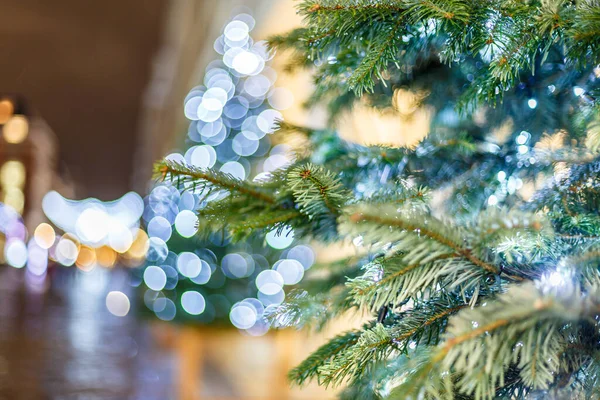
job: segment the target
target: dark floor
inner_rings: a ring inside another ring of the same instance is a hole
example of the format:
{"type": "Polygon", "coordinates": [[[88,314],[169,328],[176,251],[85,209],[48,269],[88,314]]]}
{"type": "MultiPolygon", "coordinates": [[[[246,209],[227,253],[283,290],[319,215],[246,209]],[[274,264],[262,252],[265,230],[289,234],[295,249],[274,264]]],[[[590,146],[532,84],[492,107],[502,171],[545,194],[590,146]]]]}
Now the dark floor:
{"type": "Polygon", "coordinates": [[[52,286],[44,292],[39,286],[25,284],[24,271],[0,265],[0,400],[105,400],[166,400],[173,399],[174,361],[172,354],[155,345],[148,324],[134,319],[134,311],[122,318],[111,315],[105,307],[105,297],[109,290],[118,290],[130,294],[126,271],[108,271],[98,268],[90,273],[81,273],[72,268],[53,271],[52,286]]]}

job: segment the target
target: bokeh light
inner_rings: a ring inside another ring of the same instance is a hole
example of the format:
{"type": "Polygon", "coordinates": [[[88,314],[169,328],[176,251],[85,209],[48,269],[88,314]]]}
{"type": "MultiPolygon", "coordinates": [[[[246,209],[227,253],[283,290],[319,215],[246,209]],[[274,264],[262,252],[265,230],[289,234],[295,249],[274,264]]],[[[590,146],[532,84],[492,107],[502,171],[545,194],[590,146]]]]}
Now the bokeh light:
{"type": "Polygon", "coordinates": [[[117,291],[112,291],[107,294],[105,302],[107,308],[110,313],[114,315],[119,317],[123,317],[127,315],[130,309],[130,302],[128,297],[123,292],[117,291]]]}
{"type": "Polygon", "coordinates": [[[34,237],[36,242],[41,248],[45,249],[49,249],[54,243],[56,239],[56,235],[53,227],[46,223],[42,223],[37,226],[34,232],[34,237]]]}
{"type": "Polygon", "coordinates": [[[5,124],[12,116],[14,112],[14,106],[13,102],[7,99],[4,99],[0,101],[0,124],[5,124]]]}
{"type": "Polygon", "coordinates": [[[14,115],[8,119],[2,128],[4,138],[6,142],[13,144],[18,144],[22,142],[27,138],[29,131],[29,123],[26,117],[22,115],[14,115]]]}
{"type": "Polygon", "coordinates": [[[266,238],[268,245],[275,249],[284,249],[288,247],[292,244],[294,240],[294,236],[293,231],[291,227],[286,227],[282,229],[274,229],[267,233],[266,238]]]}
{"type": "Polygon", "coordinates": [[[194,212],[189,210],[183,210],[177,214],[175,221],[175,227],[178,233],[183,237],[187,238],[191,237],[195,235],[198,229],[198,218],[194,212]]]}
{"type": "Polygon", "coordinates": [[[203,265],[200,259],[196,254],[189,252],[181,252],[177,259],[177,267],[180,273],[184,276],[190,278],[195,278],[201,273],[203,265]]]}
{"type": "Polygon", "coordinates": [[[181,299],[181,304],[183,309],[188,313],[192,315],[198,315],[204,312],[206,306],[206,302],[203,296],[199,292],[195,291],[187,291],[182,294],[181,299]]]}
{"type": "Polygon", "coordinates": [[[167,282],[167,278],[166,274],[163,269],[157,266],[150,266],[145,269],[143,276],[144,281],[147,287],[155,291],[163,290],[167,282]]]}
{"type": "Polygon", "coordinates": [[[27,246],[22,240],[14,238],[7,241],[4,248],[4,257],[8,264],[16,268],[20,268],[24,267],[27,261],[27,246]]]}

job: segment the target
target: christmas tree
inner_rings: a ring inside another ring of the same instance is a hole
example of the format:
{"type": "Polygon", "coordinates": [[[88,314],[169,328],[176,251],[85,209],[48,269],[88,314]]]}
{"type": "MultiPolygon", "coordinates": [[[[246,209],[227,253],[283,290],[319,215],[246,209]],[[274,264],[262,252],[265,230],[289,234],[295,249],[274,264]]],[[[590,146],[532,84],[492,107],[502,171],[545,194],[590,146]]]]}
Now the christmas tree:
{"type": "Polygon", "coordinates": [[[278,324],[319,328],[335,316],[352,309],[371,313],[372,319],[361,328],[337,335],[289,373],[292,381],[299,384],[315,379],[322,385],[347,385],[343,398],[440,399],[543,398],[574,399],[599,398],[600,251],[599,179],[600,121],[598,94],[600,87],[600,3],[596,1],[426,0],[305,0],[297,4],[306,26],[270,40],[273,46],[292,53],[289,69],[308,68],[315,74],[315,89],[307,105],[326,107],[330,115],[328,129],[317,130],[281,123],[281,135],[302,135],[306,142],[295,163],[253,183],[216,170],[197,168],[166,160],[155,168],[162,179],[196,184],[218,197],[199,212],[200,232],[226,231],[236,241],[258,233],[292,228],[296,236],[327,243],[352,242],[357,254],[331,264],[318,266],[270,317],[278,324]],[[415,118],[416,110],[430,110],[427,135],[410,147],[363,146],[343,141],[335,133],[343,117],[362,107],[376,108],[404,119],[415,118]]]}

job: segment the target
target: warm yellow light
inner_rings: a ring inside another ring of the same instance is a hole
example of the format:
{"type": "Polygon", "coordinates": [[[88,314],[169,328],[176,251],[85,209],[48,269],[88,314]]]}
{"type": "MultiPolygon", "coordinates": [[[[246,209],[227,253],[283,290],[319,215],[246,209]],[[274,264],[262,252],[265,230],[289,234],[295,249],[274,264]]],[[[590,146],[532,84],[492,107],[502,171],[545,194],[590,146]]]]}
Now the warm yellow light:
{"type": "Polygon", "coordinates": [[[107,246],[102,246],[96,250],[96,256],[97,260],[100,265],[108,268],[113,267],[116,261],[117,254],[114,250],[107,246]]]}
{"type": "Polygon", "coordinates": [[[87,246],[81,246],[76,262],[75,262],[78,268],[86,272],[90,271],[95,267],[97,259],[96,257],[96,253],[94,249],[87,246]]]}
{"type": "Polygon", "coordinates": [[[126,254],[129,257],[139,259],[145,257],[149,247],[149,240],[147,234],[143,230],[139,229],[132,244],[126,254]]]}
{"type": "Polygon", "coordinates": [[[3,202],[7,205],[12,207],[16,211],[20,214],[22,214],[24,209],[25,201],[24,195],[21,189],[14,187],[7,187],[3,188],[4,193],[4,197],[3,202]]]}
{"type": "Polygon", "coordinates": [[[23,142],[26,138],[28,134],[29,130],[29,125],[27,120],[25,116],[21,115],[14,115],[4,124],[3,128],[3,135],[6,142],[13,144],[17,144],[23,142]]]}
{"type": "Polygon", "coordinates": [[[0,124],[5,124],[12,116],[14,112],[14,107],[13,103],[9,100],[4,99],[0,101],[0,124]]]}
{"type": "Polygon", "coordinates": [[[37,226],[34,232],[34,239],[39,246],[44,249],[48,249],[54,244],[56,237],[55,231],[52,226],[46,223],[42,223],[37,226]]]}
{"type": "Polygon", "coordinates": [[[26,173],[25,167],[23,163],[15,160],[5,162],[0,169],[0,185],[4,187],[16,187],[22,189],[25,183],[26,173]]]}

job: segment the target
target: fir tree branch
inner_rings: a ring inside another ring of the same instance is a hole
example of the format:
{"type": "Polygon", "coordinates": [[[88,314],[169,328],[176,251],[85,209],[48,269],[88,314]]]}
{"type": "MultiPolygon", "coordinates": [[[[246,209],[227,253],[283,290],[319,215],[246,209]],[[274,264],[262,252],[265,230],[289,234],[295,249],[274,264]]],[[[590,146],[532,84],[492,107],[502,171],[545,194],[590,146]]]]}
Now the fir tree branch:
{"type": "Polygon", "coordinates": [[[260,188],[238,179],[229,174],[223,173],[213,170],[206,170],[171,161],[165,160],[155,165],[156,176],[163,181],[169,180],[173,182],[182,179],[188,182],[197,183],[204,186],[207,182],[218,188],[252,197],[257,200],[270,204],[275,204],[275,198],[265,192],[260,190],[260,188]]]}
{"type": "Polygon", "coordinates": [[[300,211],[313,216],[321,214],[330,214],[335,217],[339,215],[341,206],[346,202],[349,196],[343,188],[339,180],[331,173],[320,167],[310,164],[293,167],[288,173],[287,184],[293,194],[296,201],[300,206],[300,211]]]}
{"type": "Polygon", "coordinates": [[[376,224],[382,226],[389,226],[398,228],[398,229],[416,233],[419,235],[427,237],[455,251],[456,255],[463,257],[479,267],[492,274],[498,274],[501,270],[496,266],[491,264],[475,256],[470,249],[462,247],[455,241],[437,232],[430,229],[427,224],[419,224],[403,219],[398,215],[393,218],[383,217],[362,211],[351,213],[349,220],[354,223],[360,223],[367,222],[376,224]]]}

